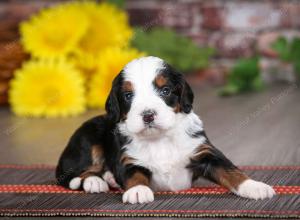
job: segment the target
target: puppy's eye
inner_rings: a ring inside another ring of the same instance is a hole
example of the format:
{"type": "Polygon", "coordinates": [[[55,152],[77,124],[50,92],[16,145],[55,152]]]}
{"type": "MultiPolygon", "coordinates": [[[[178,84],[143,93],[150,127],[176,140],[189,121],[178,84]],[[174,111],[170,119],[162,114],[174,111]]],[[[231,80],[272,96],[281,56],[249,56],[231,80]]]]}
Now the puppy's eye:
{"type": "Polygon", "coordinates": [[[131,101],[133,97],[133,92],[126,92],[125,94],[124,92],[124,97],[126,101],[131,101]]]}
{"type": "Polygon", "coordinates": [[[161,97],[162,96],[166,96],[170,95],[171,91],[172,90],[168,87],[163,87],[160,92],[161,97]]]}

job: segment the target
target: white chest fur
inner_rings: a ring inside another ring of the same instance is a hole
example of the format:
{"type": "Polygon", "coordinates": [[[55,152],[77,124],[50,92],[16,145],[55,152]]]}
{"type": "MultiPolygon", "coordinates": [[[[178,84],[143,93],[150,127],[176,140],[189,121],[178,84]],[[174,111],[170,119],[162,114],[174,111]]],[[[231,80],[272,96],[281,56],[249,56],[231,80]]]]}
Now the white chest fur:
{"type": "Polygon", "coordinates": [[[145,140],[137,138],[133,138],[132,142],[125,146],[127,155],[135,159],[136,160],[135,164],[148,168],[152,172],[151,187],[155,190],[170,190],[172,191],[190,188],[192,183],[192,174],[186,167],[190,161],[190,159],[196,148],[204,142],[206,138],[202,137],[194,138],[188,135],[188,132],[199,131],[202,127],[202,122],[193,112],[188,115],[183,115],[179,116],[178,123],[173,129],[165,133],[161,137],[149,140],[150,139],[145,140]]]}

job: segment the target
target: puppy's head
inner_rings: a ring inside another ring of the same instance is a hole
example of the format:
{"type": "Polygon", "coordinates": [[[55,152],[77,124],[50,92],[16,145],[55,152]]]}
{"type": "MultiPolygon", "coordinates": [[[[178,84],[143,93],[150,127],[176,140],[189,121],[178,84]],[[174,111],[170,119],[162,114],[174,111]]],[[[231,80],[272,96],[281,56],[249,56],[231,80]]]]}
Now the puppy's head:
{"type": "Polygon", "coordinates": [[[109,118],[116,123],[122,123],[123,127],[127,133],[148,137],[161,134],[169,129],[174,125],[176,118],[176,114],[188,114],[192,109],[193,97],[193,93],[190,87],[186,82],[181,74],[175,70],[168,64],[159,58],[155,57],[144,57],[130,61],[113,81],[112,88],[106,103],[106,110],[109,118]]]}

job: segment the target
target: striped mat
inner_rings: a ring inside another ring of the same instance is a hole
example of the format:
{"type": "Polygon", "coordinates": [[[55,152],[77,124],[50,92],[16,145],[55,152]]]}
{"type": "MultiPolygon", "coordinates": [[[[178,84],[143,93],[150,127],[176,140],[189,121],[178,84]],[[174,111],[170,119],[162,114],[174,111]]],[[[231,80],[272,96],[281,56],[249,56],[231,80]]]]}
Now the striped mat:
{"type": "Polygon", "coordinates": [[[23,165],[0,165],[0,216],[91,216],[114,217],[185,217],[194,218],[207,217],[232,218],[236,217],[263,218],[300,218],[300,166],[271,166],[267,167],[255,166],[249,166],[241,167],[247,174],[253,178],[267,183],[274,186],[277,195],[271,199],[261,200],[257,201],[238,197],[224,189],[205,180],[201,180],[197,182],[197,187],[191,189],[175,192],[157,192],[155,195],[155,201],[148,204],[122,204],[121,199],[122,191],[112,191],[107,193],[95,194],[87,194],[80,191],[74,191],[55,185],[54,170],[54,166],[36,165],[27,166],[23,165]]]}

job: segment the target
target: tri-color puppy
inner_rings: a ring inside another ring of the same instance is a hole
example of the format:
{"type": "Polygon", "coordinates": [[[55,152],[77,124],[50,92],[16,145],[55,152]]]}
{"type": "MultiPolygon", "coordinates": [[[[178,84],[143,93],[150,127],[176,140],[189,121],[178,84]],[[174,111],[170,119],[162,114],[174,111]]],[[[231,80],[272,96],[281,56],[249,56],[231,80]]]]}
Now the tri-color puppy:
{"type": "Polygon", "coordinates": [[[162,190],[168,190],[175,191],[190,188],[195,180],[200,176],[208,179],[227,188],[237,195],[248,198],[257,199],[271,198],[275,193],[271,186],[252,180],[240,170],[216,148],[211,144],[204,131],[202,121],[192,110],[193,100],[193,92],[184,79],[182,75],[161,59],[156,57],[144,57],[133,61],[126,65],[113,82],[112,88],[106,103],[107,114],[95,117],[87,121],[75,132],[61,156],[56,172],[58,183],[71,189],[82,189],[86,192],[93,193],[107,192],[110,187],[120,187],[125,190],[123,197],[123,203],[146,203],[154,200],[153,191],[162,190]]]}

